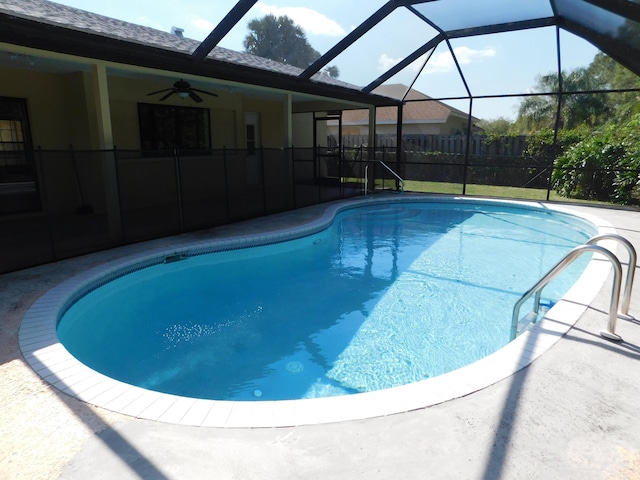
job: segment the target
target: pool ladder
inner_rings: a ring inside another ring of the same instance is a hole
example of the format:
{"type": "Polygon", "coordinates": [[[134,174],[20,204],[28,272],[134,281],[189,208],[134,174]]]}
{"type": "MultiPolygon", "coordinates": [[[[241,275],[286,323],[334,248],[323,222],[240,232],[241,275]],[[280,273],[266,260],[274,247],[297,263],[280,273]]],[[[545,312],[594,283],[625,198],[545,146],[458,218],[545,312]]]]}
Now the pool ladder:
{"type": "MultiPolygon", "coordinates": [[[[399,193],[404,192],[405,186],[405,180],[400,177],[394,170],[381,160],[376,160],[380,164],[394,176],[399,183],[400,189],[399,193]]],[[[368,188],[369,164],[365,165],[364,176],[363,189],[365,197],[368,192],[368,188]]]]}
{"type": "Polygon", "coordinates": [[[601,234],[591,238],[584,244],[574,248],[550,270],[516,302],[513,311],[511,329],[511,340],[515,339],[528,325],[537,321],[541,305],[541,290],[582,254],[588,252],[598,253],[610,260],[614,270],[613,284],[611,296],[607,329],[600,331],[600,335],[607,339],[621,342],[622,338],[615,332],[617,317],[631,319],[628,313],[637,259],[636,251],[629,241],[620,235],[612,234],[601,234]],[[629,256],[629,260],[623,296],[622,304],[619,309],[622,271],[622,267],[618,258],[610,250],[595,244],[602,240],[614,240],[625,246],[629,256]],[[522,305],[534,295],[533,310],[524,317],[524,321],[520,321],[519,313],[522,305]]]}

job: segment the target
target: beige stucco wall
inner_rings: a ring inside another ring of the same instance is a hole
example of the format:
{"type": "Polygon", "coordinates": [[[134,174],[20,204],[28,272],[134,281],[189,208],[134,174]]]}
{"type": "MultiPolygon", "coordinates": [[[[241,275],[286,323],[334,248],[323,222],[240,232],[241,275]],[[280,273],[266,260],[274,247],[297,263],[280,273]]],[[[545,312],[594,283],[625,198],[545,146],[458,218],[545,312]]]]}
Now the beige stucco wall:
{"type": "Polygon", "coordinates": [[[185,106],[209,109],[211,132],[210,130],[212,148],[237,148],[243,139],[239,137],[238,118],[238,112],[242,110],[242,99],[240,95],[223,90],[208,89],[219,97],[200,95],[204,102],[196,103],[189,99],[182,99],[174,95],[161,102],[162,95],[148,96],[147,93],[171,87],[172,83],[171,78],[164,82],[155,81],[151,82],[138,79],[110,76],[108,81],[109,89],[109,97],[114,143],[118,148],[127,149],[140,149],[140,142],[138,116],[138,104],[143,103],[185,106]]]}
{"type": "Polygon", "coordinates": [[[459,134],[463,133],[467,131],[468,123],[467,119],[465,118],[454,117],[450,116],[447,121],[443,128],[444,129],[443,133],[448,135],[453,134],[459,134]]]}
{"type": "MultiPolygon", "coordinates": [[[[101,149],[98,116],[98,93],[95,74],[88,62],[80,71],[69,73],[44,72],[28,68],[0,68],[0,96],[23,98],[27,100],[33,145],[52,150],[67,149],[71,144],[77,150],[101,149]]],[[[233,88],[220,87],[213,89],[201,88],[215,92],[219,97],[201,96],[205,101],[198,103],[172,95],[161,104],[205,108],[210,112],[211,144],[214,149],[225,147],[229,149],[244,148],[246,144],[244,122],[245,111],[259,114],[261,143],[266,148],[280,148],[289,146],[287,122],[286,96],[282,95],[282,100],[244,96],[233,88]]],[[[108,107],[110,115],[113,144],[121,150],[138,150],[140,146],[138,115],[138,103],[158,103],[162,95],[148,96],[148,93],[171,87],[175,78],[167,77],[165,81],[131,73],[126,76],[107,67],[108,107]]],[[[299,114],[291,127],[295,145],[312,147],[313,123],[311,114],[299,114]]]]}
{"type": "MultiPolygon", "coordinates": [[[[70,144],[76,151],[100,149],[98,125],[98,94],[95,70],[79,71],[72,73],[47,73],[29,69],[13,69],[1,68],[0,73],[0,96],[26,99],[29,115],[31,136],[34,148],[40,146],[45,150],[66,150],[46,157],[43,167],[47,181],[48,190],[56,192],[56,197],[49,199],[48,206],[52,214],[74,211],[79,201],[72,158],[68,151],[70,144]]],[[[195,106],[209,109],[211,130],[212,148],[245,148],[244,129],[244,112],[251,111],[260,114],[262,144],[268,148],[284,147],[286,136],[285,124],[286,118],[284,105],[280,102],[244,98],[240,93],[221,88],[215,92],[219,97],[202,96],[204,101],[198,104],[175,96],[170,97],[162,104],[195,106]]],[[[109,117],[111,121],[113,144],[121,150],[138,150],[140,146],[138,114],[138,103],[158,103],[160,95],[150,98],[147,93],[170,87],[173,79],[152,81],[140,78],[116,76],[107,71],[108,101],[109,117]]],[[[77,167],[91,204],[97,212],[105,212],[105,185],[98,176],[104,172],[100,163],[103,157],[77,152],[77,167]]]]}
{"type": "Polygon", "coordinates": [[[238,148],[241,140],[240,133],[242,129],[238,123],[240,115],[237,110],[230,108],[226,109],[218,108],[210,109],[210,118],[212,133],[212,148],[217,149],[223,148],[234,149],[238,148]]]}
{"type": "Polygon", "coordinates": [[[307,148],[313,146],[313,113],[306,112],[304,113],[296,113],[292,115],[293,129],[293,146],[299,148],[307,148]]]}
{"type": "MultiPolygon", "coordinates": [[[[316,128],[317,129],[316,136],[316,145],[312,146],[319,146],[324,147],[328,144],[327,140],[328,132],[329,132],[326,121],[316,121],[316,128]]],[[[321,112],[316,116],[321,116],[324,114],[321,112]]]]}
{"type": "MultiPolygon", "coordinates": [[[[403,135],[414,134],[442,134],[443,125],[438,123],[430,124],[422,123],[424,124],[403,124],[403,135]]],[[[376,131],[378,135],[395,135],[397,132],[397,128],[395,124],[388,124],[386,125],[376,125],[376,131]]],[[[368,133],[368,128],[366,133],[368,133]]]]}
{"type": "MultiPolygon", "coordinates": [[[[243,101],[242,105],[243,113],[242,118],[244,118],[244,112],[254,112],[259,114],[260,120],[260,138],[262,146],[266,148],[280,148],[286,145],[286,134],[284,122],[284,103],[277,101],[269,101],[246,97],[243,101]]],[[[243,127],[242,132],[243,141],[242,148],[244,148],[245,142],[244,137],[245,133],[243,127]]]]}
{"type": "Polygon", "coordinates": [[[20,98],[26,98],[32,139],[34,148],[40,146],[44,149],[65,149],[72,145],[78,149],[89,148],[89,124],[86,107],[83,74],[79,72],[68,74],[58,74],[19,69],[12,69],[2,68],[0,72],[0,96],[20,98]]]}
{"type": "MultiPolygon", "coordinates": [[[[403,135],[417,134],[432,135],[446,135],[457,134],[461,131],[466,131],[467,125],[466,119],[455,117],[449,117],[445,123],[407,123],[403,124],[403,135]]],[[[369,131],[368,125],[343,125],[343,135],[368,135],[369,131]]],[[[397,133],[396,124],[378,124],[375,132],[379,135],[394,135],[397,133]]],[[[337,134],[337,126],[332,125],[328,127],[331,134],[337,134]]]]}

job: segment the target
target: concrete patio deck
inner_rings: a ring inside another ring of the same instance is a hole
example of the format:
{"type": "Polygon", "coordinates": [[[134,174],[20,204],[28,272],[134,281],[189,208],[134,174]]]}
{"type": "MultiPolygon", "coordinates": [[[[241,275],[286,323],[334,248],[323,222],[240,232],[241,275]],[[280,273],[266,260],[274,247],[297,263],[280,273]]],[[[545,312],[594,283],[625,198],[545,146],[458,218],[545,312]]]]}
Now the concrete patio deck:
{"type": "MultiPolygon", "coordinates": [[[[607,325],[611,278],[574,327],[530,366],[503,380],[473,394],[424,409],[370,419],[298,427],[249,429],[180,426],[134,418],[89,405],[59,391],[45,382],[27,365],[18,346],[18,328],[27,309],[49,289],[88,268],[157,246],[215,235],[221,237],[268,231],[312,221],[327,207],[323,205],[206,231],[129,246],[0,276],[0,478],[5,479],[115,479],[195,479],[204,478],[227,479],[401,479],[408,478],[467,479],[640,479],[640,321],[619,319],[617,329],[624,342],[614,343],[603,339],[597,333],[607,325]]],[[[604,218],[640,250],[640,213],[635,210],[570,205],[570,209],[604,218]]],[[[635,285],[629,314],[640,318],[640,287],[635,285]]],[[[620,260],[626,265],[626,255],[619,250],[620,260]]]]}

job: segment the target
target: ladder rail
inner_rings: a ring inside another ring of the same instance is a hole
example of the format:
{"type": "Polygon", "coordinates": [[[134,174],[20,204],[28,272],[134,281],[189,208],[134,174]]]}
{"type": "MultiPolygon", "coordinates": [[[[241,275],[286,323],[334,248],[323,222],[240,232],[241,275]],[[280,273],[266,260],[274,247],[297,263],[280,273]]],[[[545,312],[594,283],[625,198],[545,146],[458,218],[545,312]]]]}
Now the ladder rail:
{"type": "Polygon", "coordinates": [[[390,172],[399,182],[401,186],[401,192],[404,192],[405,184],[405,180],[400,177],[396,172],[383,161],[382,160],[378,160],[378,162],[390,172]]]}
{"type": "Polygon", "coordinates": [[[631,243],[625,238],[617,234],[609,233],[603,233],[595,236],[589,239],[585,244],[589,245],[594,244],[602,240],[613,240],[622,244],[627,250],[629,258],[627,266],[627,271],[621,304],[619,312],[619,316],[630,318],[628,313],[629,309],[632,290],[637,262],[637,254],[635,249],[631,243]]]}
{"type": "Polygon", "coordinates": [[[366,196],[368,193],[368,184],[369,180],[368,179],[368,175],[369,165],[367,164],[364,169],[364,180],[363,187],[364,195],[366,196]]]}
{"type": "Polygon", "coordinates": [[[530,297],[535,295],[534,302],[534,312],[538,314],[540,305],[540,300],[542,289],[556,277],[583,253],[590,252],[598,253],[609,259],[614,269],[613,285],[612,289],[609,312],[609,318],[607,330],[600,330],[601,336],[613,340],[620,341],[621,337],[616,334],[615,331],[617,320],[621,286],[622,267],[617,257],[607,249],[601,246],[590,244],[586,244],[576,247],[572,250],[543,276],[540,280],[524,293],[516,303],[513,311],[511,327],[511,340],[515,339],[518,334],[518,324],[520,308],[530,297]]]}

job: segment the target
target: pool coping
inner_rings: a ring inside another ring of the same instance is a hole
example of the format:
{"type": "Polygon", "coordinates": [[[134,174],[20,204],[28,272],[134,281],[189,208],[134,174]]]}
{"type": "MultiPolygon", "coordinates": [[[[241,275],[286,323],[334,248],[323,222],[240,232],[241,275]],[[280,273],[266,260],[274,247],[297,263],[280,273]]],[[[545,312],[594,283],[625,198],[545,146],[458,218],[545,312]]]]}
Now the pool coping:
{"type": "MultiPolygon", "coordinates": [[[[330,204],[318,218],[306,224],[267,233],[241,235],[226,239],[197,241],[176,239],[177,245],[155,247],[142,254],[129,255],[90,269],[67,280],[48,291],[33,304],[25,314],[19,330],[19,345],[25,359],[34,371],[55,388],[78,399],[102,408],[139,418],[181,425],[239,428],[284,427],[357,420],[400,413],[424,408],[474,393],[510,376],[528,365],[554,345],[577,321],[603,286],[611,269],[610,263],[596,254],[574,286],[534,325],[500,350],[474,363],[442,375],[395,388],[351,395],[311,399],[268,401],[232,401],[196,399],[151,391],[115,380],[91,369],[74,358],[57,339],[56,328],[58,318],[78,298],[104,283],[129,272],[162,262],[168,257],[179,255],[195,255],[267,244],[310,235],[326,228],[340,211],[369,204],[414,201],[491,203],[543,208],[570,214],[588,221],[598,229],[598,233],[616,233],[611,224],[595,216],[578,212],[568,207],[538,202],[424,195],[396,195],[381,197],[369,197],[330,204]]],[[[617,243],[607,240],[598,243],[615,253],[617,243]]]]}

